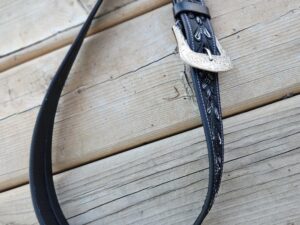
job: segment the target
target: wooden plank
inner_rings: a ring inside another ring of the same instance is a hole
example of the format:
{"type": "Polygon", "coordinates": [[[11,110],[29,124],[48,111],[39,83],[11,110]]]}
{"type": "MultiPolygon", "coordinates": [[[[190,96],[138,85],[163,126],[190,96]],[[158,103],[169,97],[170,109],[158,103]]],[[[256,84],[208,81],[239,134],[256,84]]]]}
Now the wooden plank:
{"type": "Polygon", "coordinates": [[[5,0],[0,1],[0,19],[1,23],[0,26],[1,34],[0,39],[1,43],[0,48],[0,52],[1,58],[10,53],[18,50],[51,36],[56,33],[80,23],[85,19],[86,13],[82,7],[78,2],[73,0],[59,1],[46,0],[44,1],[38,0],[40,1],[33,0],[23,1],[17,0],[15,1],[5,0]]]}
{"type": "MultiPolygon", "coordinates": [[[[184,75],[184,66],[174,51],[176,44],[170,28],[173,22],[170,5],[88,38],[65,89],[58,112],[54,137],[54,168],[56,172],[140,145],[199,125],[198,111],[184,75]],[[151,26],[152,35],[149,35],[149,26],[151,26]],[[129,44],[134,40],[134,45],[129,44]]],[[[300,91],[299,64],[299,52],[300,44],[298,24],[299,10],[296,10],[243,30],[237,34],[222,38],[222,42],[234,58],[235,69],[221,76],[221,92],[225,117],[275,100],[300,91]]],[[[0,79],[0,134],[0,148],[5,150],[0,153],[0,189],[5,189],[28,181],[28,154],[33,126],[40,103],[50,80],[67,49],[64,48],[5,72],[0,79]]],[[[287,9],[282,6],[283,14],[287,9]]]]}
{"type": "MultiPolygon", "coordinates": [[[[126,224],[131,225],[156,224],[192,224],[200,210],[207,184],[207,160],[206,145],[201,127],[101,160],[63,173],[55,176],[56,188],[64,213],[69,219],[70,224],[126,224]]],[[[225,163],[223,180],[220,193],[208,218],[204,224],[217,225],[230,225],[234,224],[253,225],[270,224],[274,225],[291,224],[299,224],[300,220],[299,206],[300,202],[300,95],[257,109],[224,120],[225,136],[225,163]]],[[[0,216],[2,224],[36,224],[36,220],[32,209],[28,185],[21,187],[0,194],[0,216]]]]}
{"type": "MultiPolygon", "coordinates": [[[[37,2],[35,0],[32,5],[21,1],[11,2],[7,0],[2,2],[3,14],[1,10],[5,22],[14,15],[17,15],[12,26],[7,26],[6,22],[0,28],[2,35],[0,38],[2,45],[4,51],[0,51],[0,72],[35,58],[66,45],[70,44],[78,32],[81,25],[85,18],[85,14],[81,12],[79,17],[79,12],[64,7],[59,9],[60,4],[67,4],[61,1],[58,5],[54,2],[49,0],[37,2]],[[43,15],[57,15],[57,13],[71,13],[73,17],[78,21],[68,25],[62,26],[70,21],[64,16],[54,16],[50,18],[43,15]],[[32,7],[41,6],[36,10],[32,10],[32,7]],[[53,18],[61,20],[52,23],[53,18]],[[10,29],[13,26],[18,26],[19,29],[10,29]],[[31,28],[33,23],[35,24],[34,29],[31,28]],[[30,32],[27,31],[30,26],[30,32]],[[14,43],[11,43],[11,38],[14,43]],[[44,29],[46,25],[47,29],[44,29]]],[[[247,24],[251,25],[255,21],[258,23],[267,18],[270,19],[282,15],[282,6],[287,10],[294,10],[295,0],[281,2],[276,0],[271,5],[268,1],[260,0],[247,1],[239,0],[232,0],[224,5],[224,1],[220,0],[213,1],[209,0],[206,1],[212,12],[213,17],[224,17],[221,23],[215,23],[216,28],[221,31],[222,35],[230,35],[235,33],[247,24]],[[228,17],[231,22],[227,24],[228,17]],[[270,9],[266,13],[265,8],[270,9]],[[235,18],[244,18],[242,20],[235,18]]],[[[96,19],[94,24],[89,34],[93,34],[140,15],[162,6],[170,2],[170,0],[154,0],[150,1],[144,0],[112,0],[108,1],[104,1],[102,9],[100,11],[101,18],[96,19]]],[[[86,12],[90,11],[95,0],[79,0],[76,2],[72,0],[67,1],[72,5],[82,5],[86,12]]]]}
{"type": "MultiPolygon", "coordinates": [[[[1,34],[0,39],[1,43],[0,52],[0,72],[4,71],[15,66],[67,45],[73,41],[91,9],[91,6],[96,0],[89,1],[79,0],[58,1],[49,0],[45,1],[12,1],[6,0],[0,2],[0,20],[3,21],[0,25],[1,34]],[[16,29],[11,29],[13,27],[16,29]]],[[[103,6],[100,10],[94,24],[90,30],[89,35],[96,33],[147,12],[166,4],[170,0],[154,0],[150,1],[144,0],[112,0],[108,1],[104,1],[103,6]]]]}

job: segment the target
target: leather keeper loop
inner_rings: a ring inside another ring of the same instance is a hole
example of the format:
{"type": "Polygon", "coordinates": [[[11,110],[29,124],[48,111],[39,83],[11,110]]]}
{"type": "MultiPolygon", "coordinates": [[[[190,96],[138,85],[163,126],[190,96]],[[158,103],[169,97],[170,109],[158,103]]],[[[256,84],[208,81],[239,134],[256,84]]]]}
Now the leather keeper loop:
{"type": "Polygon", "coordinates": [[[211,18],[210,16],[209,9],[205,6],[202,5],[198,3],[188,2],[179,2],[175,4],[174,4],[173,8],[174,16],[177,17],[180,13],[185,12],[192,12],[200,14],[206,17],[211,18]]]}

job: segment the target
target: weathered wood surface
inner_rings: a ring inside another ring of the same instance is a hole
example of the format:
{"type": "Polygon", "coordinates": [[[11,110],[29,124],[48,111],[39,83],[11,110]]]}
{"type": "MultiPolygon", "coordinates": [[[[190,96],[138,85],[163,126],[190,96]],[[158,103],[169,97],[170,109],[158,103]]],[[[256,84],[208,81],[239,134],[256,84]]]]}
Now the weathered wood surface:
{"type": "Polygon", "coordinates": [[[0,39],[1,43],[0,48],[0,55],[2,57],[18,50],[24,48],[55,34],[80,23],[85,19],[86,13],[82,6],[77,1],[71,0],[60,1],[46,0],[32,0],[24,1],[18,0],[14,1],[6,0],[1,0],[0,5],[0,19],[1,23],[0,26],[1,34],[0,39]]]}
{"type": "MultiPolygon", "coordinates": [[[[207,153],[202,129],[198,128],[92,163],[55,176],[56,188],[64,213],[69,219],[70,224],[124,224],[137,225],[150,224],[157,225],[192,224],[199,212],[205,194],[207,183],[207,153]]],[[[225,163],[223,181],[220,193],[208,218],[204,224],[215,225],[231,225],[235,224],[252,225],[300,225],[300,194],[300,95],[261,108],[226,119],[224,123],[226,148],[225,153],[225,163]]],[[[21,187],[0,194],[0,224],[36,224],[36,220],[32,209],[28,185],[21,187]]]]}
{"type": "MultiPolygon", "coordinates": [[[[80,7],[81,5],[87,14],[91,9],[95,0],[77,0],[59,1],[59,5],[54,1],[49,0],[43,1],[12,1],[5,0],[0,3],[1,14],[4,22],[0,26],[1,33],[0,40],[2,44],[0,48],[0,72],[27,61],[69,44],[76,36],[86,16],[80,7]],[[11,27],[16,27],[19,29],[11,29],[11,27]]],[[[222,0],[206,1],[212,12],[213,17],[220,17],[224,16],[227,20],[231,16],[230,21],[235,25],[230,27],[226,26],[226,19],[218,25],[223,34],[229,35],[238,31],[248,23],[250,27],[255,20],[258,24],[262,19],[277,17],[282,13],[281,7],[290,10],[295,10],[295,0],[283,1],[274,0],[271,5],[269,1],[261,0],[246,1],[242,0],[230,0],[225,3],[222,0]],[[268,7],[268,11],[264,10],[268,7]]],[[[146,0],[112,0],[108,1],[104,1],[103,6],[98,15],[102,18],[97,18],[89,33],[93,34],[140,15],[167,4],[171,0],[154,0],[150,1],[146,0]]]]}
{"type": "MultiPolygon", "coordinates": [[[[63,1],[55,0],[38,0],[23,1],[19,0],[15,1],[5,0],[0,2],[0,43],[0,72],[42,55],[71,43],[74,39],[92,7],[95,0],[67,0],[63,1]]],[[[93,34],[140,15],[166,4],[169,0],[154,0],[150,1],[146,0],[112,0],[104,2],[98,14],[94,24],[90,30],[89,35],[93,34]]]]}
{"type": "MultiPolygon", "coordinates": [[[[88,38],[78,59],[63,94],[56,121],[54,139],[54,170],[60,171],[166,136],[198,126],[199,122],[198,110],[193,100],[192,92],[184,76],[184,66],[174,51],[176,44],[170,28],[173,23],[171,6],[169,5],[88,38]]],[[[243,9],[244,19],[239,21],[239,29],[233,34],[228,32],[235,26],[237,18],[232,17],[232,12],[215,17],[214,21],[220,40],[234,60],[235,69],[227,73],[221,75],[221,91],[224,113],[227,116],[268,103],[294,93],[298,93],[300,89],[299,65],[300,32],[298,28],[299,18],[298,1],[272,1],[279,6],[274,12],[246,19],[248,14],[253,12],[253,4],[243,9]],[[222,21],[226,21],[221,29],[222,21]]],[[[28,155],[31,135],[38,108],[50,80],[68,48],[64,48],[2,73],[0,79],[0,146],[2,150],[0,156],[0,189],[5,189],[28,181],[28,155]]],[[[260,1],[257,8],[266,6],[260,1]]]]}

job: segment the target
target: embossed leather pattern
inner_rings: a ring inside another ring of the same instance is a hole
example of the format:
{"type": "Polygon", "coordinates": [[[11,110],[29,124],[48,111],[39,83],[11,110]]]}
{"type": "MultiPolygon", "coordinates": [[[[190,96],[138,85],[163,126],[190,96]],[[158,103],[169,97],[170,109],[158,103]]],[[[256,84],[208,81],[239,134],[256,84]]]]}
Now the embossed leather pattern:
{"type": "MultiPolygon", "coordinates": [[[[90,14],[55,75],[48,89],[45,97],[40,109],[33,134],[30,155],[30,186],[33,205],[37,217],[40,224],[45,225],[68,225],[58,202],[54,186],[52,174],[52,163],[51,158],[52,138],[54,121],[58,103],[63,87],[82,44],[85,36],[95,15],[103,0],[98,0],[90,14]]],[[[220,185],[223,167],[223,133],[219,90],[218,81],[218,75],[213,73],[192,68],[191,72],[195,93],[198,103],[207,141],[209,160],[209,182],[207,195],[201,212],[194,225],[200,225],[208,213],[212,206],[220,185]]],[[[207,13],[199,13],[203,7],[197,7],[200,9],[189,12],[183,9],[178,15],[176,19],[184,33],[188,43],[193,51],[202,52],[207,48],[214,54],[218,54],[216,44],[215,37],[210,22],[209,17],[207,13]]],[[[205,7],[203,0],[194,0],[193,3],[200,4],[205,7]]],[[[180,1],[174,0],[173,5],[180,1]]]]}
{"type": "MultiPolygon", "coordinates": [[[[191,68],[191,74],[194,88],[201,116],[206,138],[209,158],[209,182],[207,194],[202,210],[194,225],[198,225],[202,223],[212,206],[216,195],[220,187],[223,168],[224,154],[224,138],[221,111],[220,94],[218,80],[218,74],[191,68]]],[[[179,23],[185,35],[187,41],[191,49],[197,52],[205,52],[204,48],[208,48],[214,54],[218,54],[217,50],[215,37],[209,17],[192,12],[183,12],[176,18],[176,22],[179,23]]],[[[204,2],[201,0],[196,0],[190,1],[186,0],[186,1],[200,4],[204,6],[204,2]]],[[[174,0],[173,4],[183,1],[178,0],[174,0]]]]}

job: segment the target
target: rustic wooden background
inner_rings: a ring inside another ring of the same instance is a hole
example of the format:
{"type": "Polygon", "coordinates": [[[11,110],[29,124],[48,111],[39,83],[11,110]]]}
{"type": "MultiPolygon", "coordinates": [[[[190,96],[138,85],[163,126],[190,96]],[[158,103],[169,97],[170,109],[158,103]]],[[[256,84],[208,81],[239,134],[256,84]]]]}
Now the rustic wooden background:
{"type": "MultiPolygon", "coordinates": [[[[207,183],[207,156],[204,136],[189,78],[185,73],[185,66],[180,60],[175,50],[176,45],[171,28],[173,23],[172,8],[169,0],[106,0],[103,5],[85,42],[61,97],[55,125],[53,154],[56,188],[63,211],[71,224],[185,225],[193,223],[204,199],[207,183]]],[[[300,0],[206,0],[211,11],[217,36],[233,60],[234,70],[220,75],[220,82],[225,134],[225,170],[221,190],[212,210],[204,225],[300,225],[300,87],[300,0]]],[[[95,0],[0,0],[0,213],[0,225],[21,225],[37,224],[31,203],[28,182],[29,147],[35,119],[48,84],[85,19],[95,0]]]]}

